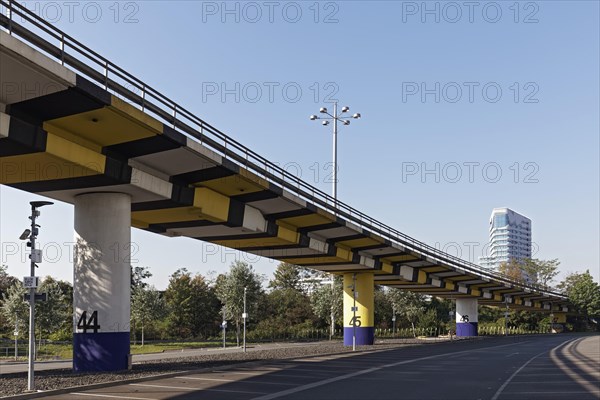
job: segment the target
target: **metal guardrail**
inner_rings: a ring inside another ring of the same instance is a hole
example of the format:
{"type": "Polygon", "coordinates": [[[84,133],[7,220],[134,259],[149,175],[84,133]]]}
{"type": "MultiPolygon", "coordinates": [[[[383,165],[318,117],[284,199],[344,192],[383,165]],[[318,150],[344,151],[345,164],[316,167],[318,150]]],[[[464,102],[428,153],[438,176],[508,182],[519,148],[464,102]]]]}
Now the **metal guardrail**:
{"type": "Polygon", "coordinates": [[[46,21],[22,5],[12,0],[0,0],[0,6],[6,9],[6,15],[0,13],[0,26],[4,27],[9,33],[18,37],[94,82],[105,89],[119,95],[141,110],[156,117],[166,124],[207,146],[220,155],[251,171],[270,182],[278,185],[312,204],[322,207],[330,212],[405,248],[438,261],[476,274],[482,277],[496,280],[507,285],[538,292],[564,300],[566,296],[535,285],[528,285],[515,281],[500,273],[483,269],[477,265],[444,252],[415,239],[353,208],[345,203],[335,199],[326,193],[292,174],[233,139],[161,93],[46,21]],[[15,20],[15,15],[39,31],[38,35],[15,20]],[[47,38],[40,37],[43,33],[47,38]]]}

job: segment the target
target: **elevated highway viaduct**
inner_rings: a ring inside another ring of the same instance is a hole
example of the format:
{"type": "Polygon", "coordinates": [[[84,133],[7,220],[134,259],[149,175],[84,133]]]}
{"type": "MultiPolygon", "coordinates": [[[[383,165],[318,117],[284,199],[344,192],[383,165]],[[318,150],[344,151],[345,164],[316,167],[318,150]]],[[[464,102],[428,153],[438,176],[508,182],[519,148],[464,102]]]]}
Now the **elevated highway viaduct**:
{"type": "Polygon", "coordinates": [[[0,183],[74,205],[76,249],[74,265],[74,322],[96,313],[98,327],[91,330],[74,327],[74,369],[79,370],[116,370],[126,368],[129,354],[129,247],[131,226],[169,237],[184,236],[339,275],[344,276],[344,342],[351,345],[354,325],[357,344],[372,344],[374,335],[373,300],[374,283],[456,300],[457,335],[477,335],[477,304],[554,312],[561,323],[569,309],[565,297],[538,287],[526,286],[428,246],[338,201],[273,164],[58,29],[16,3],[0,0],[5,13],[0,15],[0,76],[2,88],[0,103],[0,183]],[[352,287],[356,288],[356,320],[352,287]]]}

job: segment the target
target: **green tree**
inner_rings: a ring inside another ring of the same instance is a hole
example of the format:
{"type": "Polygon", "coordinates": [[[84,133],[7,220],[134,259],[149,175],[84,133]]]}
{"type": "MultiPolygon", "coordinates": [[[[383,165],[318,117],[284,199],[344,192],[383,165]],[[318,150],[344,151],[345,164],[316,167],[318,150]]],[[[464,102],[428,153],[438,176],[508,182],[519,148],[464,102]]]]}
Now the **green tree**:
{"type": "Polygon", "coordinates": [[[149,284],[144,281],[151,277],[152,273],[150,272],[148,267],[142,266],[135,266],[137,267],[130,266],[131,274],[131,291],[138,287],[146,288],[149,284]]]}
{"type": "Polygon", "coordinates": [[[300,290],[301,274],[300,268],[295,265],[283,262],[278,264],[278,265],[274,273],[274,277],[269,283],[269,287],[275,289],[289,289],[300,290]]]}
{"type": "Polygon", "coordinates": [[[36,301],[35,305],[36,315],[36,325],[38,332],[38,337],[40,344],[44,336],[46,337],[64,327],[65,323],[70,323],[72,315],[72,306],[69,308],[70,303],[66,295],[63,291],[62,285],[54,278],[47,276],[40,285],[37,291],[40,293],[47,293],[47,301],[36,301]]]}
{"type": "Polygon", "coordinates": [[[544,286],[546,288],[550,287],[555,277],[559,274],[558,269],[560,262],[556,259],[549,260],[531,259],[524,259],[522,265],[522,267],[531,284],[544,286]]]}
{"type": "Polygon", "coordinates": [[[0,265],[0,299],[2,298],[3,294],[5,294],[11,286],[13,286],[17,281],[18,283],[18,279],[8,274],[8,266],[6,265],[0,265]]]}
{"type": "Polygon", "coordinates": [[[245,262],[237,261],[230,265],[230,271],[221,277],[217,277],[215,288],[218,299],[221,301],[223,314],[227,320],[233,320],[236,330],[236,338],[238,346],[240,342],[240,328],[243,322],[242,314],[243,310],[244,289],[246,288],[247,310],[250,316],[257,314],[257,307],[260,300],[263,295],[261,284],[263,277],[254,271],[252,266],[245,262]]]}
{"type": "Polygon", "coordinates": [[[167,305],[169,314],[168,317],[168,328],[170,332],[174,332],[178,338],[186,338],[192,336],[192,325],[194,305],[193,304],[193,293],[192,278],[190,272],[185,268],[180,268],[171,275],[169,280],[169,284],[164,294],[165,301],[167,305]]]}
{"type": "Polygon", "coordinates": [[[269,283],[269,288],[276,289],[293,289],[302,291],[306,293],[312,289],[313,289],[318,280],[319,280],[326,275],[324,273],[304,267],[282,262],[277,267],[274,273],[273,279],[269,283]]]}
{"type": "Polygon", "coordinates": [[[394,311],[394,314],[399,316],[410,324],[414,337],[416,337],[416,325],[421,314],[423,314],[426,308],[425,305],[424,296],[417,293],[412,292],[395,288],[390,288],[388,291],[388,295],[394,311]]]}
{"type": "Polygon", "coordinates": [[[524,271],[524,266],[522,262],[512,258],[509,262],[505,262],[500,264],[497,269],[499,273],[514,281],[524,284],[526,284],[528,279],[524,271]]]}
{"type": "Polygon", "coordinates": [[[420,313],[418,317],[417,325],[421,330],[433,333],[438,326],[438,321],[439,322],[436,310],[434,308],[430,308],[425,310],[427,311],[420,313]]]}
{"type": "Polygon", "coordinates": [[[165,303],[159,291],[152,286],[149,286],[145,288],[140,285],[133,289],[131,296],[131,318],[134,326],[137,327],[139,325],[141,329],[141,345],[144,346],[145,334],[145,327],[162,318],[166,315],[165,303]]]}
{"type": "Polygon", "coordinates": [[[191,279],[192,293],[192,323],[191,328],[193,336],[206,338],[213,333],[219,324],[220,317],[219,312],[220,304],[213,286],[210,286],[208,281],[203,275],[197,274],[191,279]]]}
{"type": "Polygon", "coordinates": [[[574,305],[577,310],[587,318],[600,318],[600,285],[594,281],[592,276],[587,269],[585,273],[573,273],[568,275],[561,283],[558,287],[568,296],[570,302],[574,305]]]}
{"type": "Polygon", "coordinates": [[[526,259],[520,260],[512,259],[507,263],[503,263],[498,267],[498,271],[513,280],[524,284],[539,285],[549,288],[554,279],[558,274],[558,267],[561,263],[556,259],[549,260],[531,259],[526,259]]]}
{"type": "MultiPolygon", "coordinates": [[[[18,279],[14,277],[9,275],[7,271],[8,266],[4,265],[0,265],[0,302],[7,293],[9,288],[18,282],[18,279]]],[[[14,330],[14,320],[12,323],[4,317],[3,313],[0,313],[0,334],[4,333],[11,335],[14,330]]]]}
{"type": "Polygon", "coordinates": [[[14,330],[18,325],[19,332],[26,332],[28,328],[29,307],[27,302],[24,301],[23,297],[26,291],[21,282],[17,281],[3,294],[1,310],[3,316],[14,330]]]}
{"type": "Polygon", "coordinates": [[[276,317],[285,326],[297,325],[313,319],[313,313],[308,296],[299,290],[287,288],[288,289],[276,289],[267,294],[267,303],[272,317],[276,317]]]}
{"type": "MultiPolygon", "coordinates": [[[[320,320],[326,324],[330,324],[332,311],[333,308],[334,321],[341,325],[343,316],[343,279],[339,276],[334,276],[334,287],[333,290],[330,284],[324,284],[314,288],[310,296],[310,302],[314,313],[320,320]]],[[[329,326],[333,330],[334,327],[329,326]]]]}

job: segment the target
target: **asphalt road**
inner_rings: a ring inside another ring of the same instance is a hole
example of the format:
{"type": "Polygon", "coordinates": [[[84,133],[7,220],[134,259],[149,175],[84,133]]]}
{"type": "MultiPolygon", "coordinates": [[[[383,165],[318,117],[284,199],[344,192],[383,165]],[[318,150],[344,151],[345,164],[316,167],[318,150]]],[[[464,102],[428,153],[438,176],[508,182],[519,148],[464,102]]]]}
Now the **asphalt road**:
{"type": "Polygon", "coordinates": [[[345,399],[420,399],[450,399],[531,400],[564,399],[575,400],[600,399],[600,336],[554,335],[506,338],[440,344],[374,352],[266,362],[257,366],[236,367],[228,370],[192,374],[90,390],[44,397],[51,400],[98,399],[121,399],[144,400],[175,399],[179,400],[206,399],[224,400],[247,399],[265,400],[272,399],[345,399]]]}

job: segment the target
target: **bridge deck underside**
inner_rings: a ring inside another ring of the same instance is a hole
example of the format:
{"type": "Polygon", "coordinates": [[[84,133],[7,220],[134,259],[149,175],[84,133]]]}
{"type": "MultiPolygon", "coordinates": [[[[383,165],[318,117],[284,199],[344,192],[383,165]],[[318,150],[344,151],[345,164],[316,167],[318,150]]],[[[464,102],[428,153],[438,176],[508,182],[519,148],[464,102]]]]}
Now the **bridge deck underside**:
{"type": "Polygon", "coordinates": [[[503,305],[508,294],[513,308],[560,309],[560,299],[494,280],[423,255],[366,230],[302,199],[224,157],[197,140],[192,139],[41,54],[23,56],[24,44],[0,31],[3,40],[0,55],[2,85],[12,82],[45,83],[46,91],[3,92],[0,104],[0,183],[69,203],[79,194],[91,192],[123,192],[132,196],[132,226],[170,237],[185,236],[298,265],[334,273],[369,271],[375,272],[375,283],[448,298],[477,297],[483,304],[503,305]]]}

